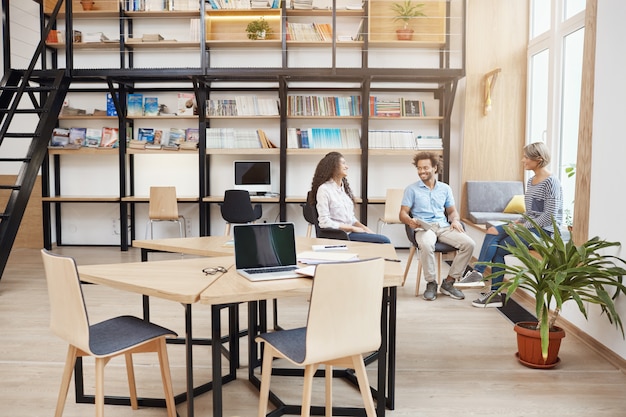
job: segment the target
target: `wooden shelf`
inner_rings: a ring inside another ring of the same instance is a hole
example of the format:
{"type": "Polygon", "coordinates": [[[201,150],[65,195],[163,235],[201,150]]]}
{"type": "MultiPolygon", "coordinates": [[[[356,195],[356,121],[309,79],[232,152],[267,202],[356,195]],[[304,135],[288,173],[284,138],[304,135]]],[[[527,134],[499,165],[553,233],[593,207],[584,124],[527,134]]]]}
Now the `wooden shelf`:
{"type": "Polygon", "coordinates": [[[60,115],[57,120],[113,120],[117,121],[118,120],[118,116],[97,116],[92,114],[90,115],[60,115]]]}
{"type": "Polygon", "coordinates": [[[84,147],[77,149],[69,149],[61,148],[49,147],[47,152],[51,155],[117,155],[119,152],[118,148],[102,148],[84,147]]]}
{"type": "Polygon", "coordinates": [[[169,19],[184,18],[193,18],[200,17],[200,10],[174,10],[172,11],[166,10],[164,11],[124,11],[123,14],[124,16],[134,18],[165,18],[169,19]]]}
{"type": "Polygon", "coordinates": [[[361,155],[361,149],[355,148],[327,148],[311,149],[291,148],[287,148],[287,155],[324,155],[331,151],[335,150],[345,155],[361,155]]]}
{"type": "Polygon", "coordinates": [[[219,155],[257,155],[255,154],[264,155],[278,155],[281,151],[277,148],[252,148],[248,149],[244,148],[206,148],[206,154],[219,155]]]}
{"type": "MultiPolygon", "coordinates": [[[[120,44],[117,40],[116,42],[89,42],[73,43],[73,48],[82,50],[87,49],[96,49],[100,50],[104,49],[109,50],[116,50],[120,48],[120,44]]],[[[54,49],[60,49],[58,50],[66,49],[66,43],[49,43],[49,42],[45,45],[54,49]]]]}
{"type": "Polygon", "coordinates": [[[113,203],[119,202],[121,201],[120,197],[114,196],[51,196],[49,197],[42,197],[42,202],[61,202],[94,203],[110,202],[113,203]]]}
{"type": "Polygon", "coordinates": [[[429,150],[419,149],[369,149],[368,151],[370,156],[403,156],[412,155],[419,152],[424,152],[443,153],[442,149],[435,150],[427,149],[429,150]]]}
{"type": "Polygon", "coordinates": [[[153,155],[158,154],[165,155],[165,154],[169,155],[192,154],[197,154],[199,150],[190,150],[184,149],[174,150],[152,149],[137,149],[128,147],[126,153],[129,154],[149,154],[153,155]]]}
{"type": "MultiPolygon", "coordinates": [[[[135,203],[149,203],[149,196],[128,196],[126,197],[122,197],[121,200],[122,202],[135,203]]],[[[201,200],[197,197],[189,196],[177,196],[177,201],[182,203],[193,202],[198,202],[201,200]]]]}
{"type": "Polygon", "coordinates": [[[260,9],[238,10],[217,10],[209,9],[206,13],[205,26],[206,28],[207,44],[211,46],[224,46],[228,45],[237,46],[271,46],[282,45],[282,23],[281,19],[282,13],[282,9],[260,9]],[[252,21],[261,18],[265,19],[270,25],[272,32],[269,39],[263,40],[249,40],[246,31],[246,26],[252,21]]]}
{"type": "MultiPolygon", "coordinates": [[[[332,9],[307,9],[305,10],[301,9],[295,10],[290,9],[285,12],[288,17],[308,17],[325,16],[332,17],[333,13],[332,9]]],[[[344,9],[342,10],[336,10],[335,16],[348,17],[357,17],[365,15],[365,9],[352,10],[344,9]]]]}
{"type": "Polygon", "coordinates": [[[161,40],[163,41],[149,42],[126,42],[125,46],[130,49],[161,49],[184,48],[200,48],[200,42],[181,41],[171,40],[161,40]]]}

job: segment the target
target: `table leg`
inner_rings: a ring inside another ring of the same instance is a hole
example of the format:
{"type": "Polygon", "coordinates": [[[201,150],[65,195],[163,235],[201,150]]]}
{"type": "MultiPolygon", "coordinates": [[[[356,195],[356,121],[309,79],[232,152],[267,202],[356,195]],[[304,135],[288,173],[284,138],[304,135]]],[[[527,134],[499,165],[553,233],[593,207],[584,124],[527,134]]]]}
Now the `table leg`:
{"type": "Polygon", "coordinates": [[[188,410],[187,417],[194,417],[194,394],[193,371],[193,348],[192,325],[192,308],[191,304],[185,304],[185,339],[186,363],[187,399],[187,408],[188,410]]]}
{"type": "Polygon", "coordinates": [[[220,341],[221,337],[221,321],[220,323],[221,307],[218,305],[212,305],[211,309],[212,345],[212,380],[213,402],[213,417],[222,417],[222,389],[221,366],[221,345],[220,341]]]}

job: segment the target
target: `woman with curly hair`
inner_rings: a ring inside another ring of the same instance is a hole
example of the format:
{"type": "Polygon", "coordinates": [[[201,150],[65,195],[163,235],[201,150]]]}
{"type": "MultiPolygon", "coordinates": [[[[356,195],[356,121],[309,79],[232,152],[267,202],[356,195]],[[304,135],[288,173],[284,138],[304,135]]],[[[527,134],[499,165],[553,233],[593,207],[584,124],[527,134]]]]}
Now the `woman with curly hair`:
{"type": "Polygon", "coordinates": [[[342,154],[338,152],[330,152],[318,163],[312,182],[309,204],[315,204],[317,209],[319,226],[323,228],[329,228],[340,229],[347,232],[351,241],[356,241],[376,243],[391,243],[386,236],[377,234],[356,219],[354,212],[354,197],[347,179],[348,166],[342,154]]]}

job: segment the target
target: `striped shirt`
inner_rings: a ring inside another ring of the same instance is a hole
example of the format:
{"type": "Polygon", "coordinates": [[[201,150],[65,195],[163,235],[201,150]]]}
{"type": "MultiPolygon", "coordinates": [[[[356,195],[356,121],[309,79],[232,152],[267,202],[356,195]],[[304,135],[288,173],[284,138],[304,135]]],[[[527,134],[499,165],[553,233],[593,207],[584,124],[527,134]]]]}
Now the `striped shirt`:
{"type": "MultiPolygon", "coordinates": [[[[552,217],[556,220],[557,225],[560,229],[563,219],[563,197],[561,185],[559,181],[556,177],[551,175],[551,176],[542,181],[537,184],[533,185],[533,177],[528,180],[525,196],[526,215],[535,221],[540,227],[549,232],[554,232],[552,224],[552,217]]],[[[525,221],[524,225],[529,228],[533,227],[531,223],[525,221]]]]}

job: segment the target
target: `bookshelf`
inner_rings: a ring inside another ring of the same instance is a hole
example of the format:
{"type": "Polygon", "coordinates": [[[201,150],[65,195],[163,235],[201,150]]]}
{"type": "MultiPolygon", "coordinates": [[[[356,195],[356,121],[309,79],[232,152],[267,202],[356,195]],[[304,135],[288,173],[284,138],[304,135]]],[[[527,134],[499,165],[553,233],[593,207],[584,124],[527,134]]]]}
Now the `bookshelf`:
{"type": "MultiPolygon", "coordinates": [[[[176,94],[184,91],[197,97],[198,113],[193,115],[121,116],[118,121],[121,135],[136,137],[139,129],[198,128],[199,148],[174,151],[129,148],[124,142],[115,155],[119,179],[117,186],[121,227],[133,236],[143,216],[141,208],[135,209],[149,184],[176,183],[192,212],[185,217],[198,218],[200,236],[218,232],[220,228],[210,226],[221,221],[214,204],[230,185],[230,173],[234,159],[267,159],[273,161],[279,197],[261,200],[275,210],[265,219],[297,221],[302,215],[295,205],[308,190],[312,173],[319,159],[330,150],[338,150],[346,156],[351,167],[350,181],[359,201],[357,218],[372,220],[367,206],[381,203],[376,196],[385,195],[385,170],[390,170],[390,183],[415,174],[394,174],[397,164],[411,164],[406,159],[418,149],[375,143],[373,131],[410,132],[412,136],[440,138],[444,149],[437,150],[446,160],[450,145],[450,114],[458,80],[464,76],[464,57],[455,55],[464,36],[464,2],[460,0],[425,0],[428,23],[423,25],[423,33],[411,41],[397,41],[390,33],[389,0],[371,0],[355,11],[338,5],[338,9],[292,9],[288,0],[278,8],[248,9],[213,9],[211,2],[198,2],[198,10],[154,11],[129,11],[117,2],[108,4],[111,9],[86,12],[74,7],[72,23],[89,20],[95,26],[99,15],[105,24],[118,27],[120,42],[105,45],[120,58],[99,69],[74,59],[75,77],[116,84],[124,103],[128,93],[142,93],[146,96],[155,96],[172,110],[177,110],[176,94]],[[289,135],[298,132],[350,132],[357,136],[347,145],[338,142],[305,148],[297,138],[295,147],[289,135]],[[214,110],[237,97],[241,99],[268,99],[278,104],[273,112],[248,111],[235,114],[214,110]],[[296,23],[325,26],[333,34],[321,40],[288,39],[288,25],[296,23]],[[400,100],[400,115],[389,117],[369,110],[371,97],[390,97],[400,100]],[[245,31],[246,23],[261,17],[271,23],[273,36],[264,40],[248,40],[245,31]],[[245,135],[251,143],[242,147],[225,147],[233,133],[245,135]],[[132,43],[127,39],[148,33],[160,33],[164,40],[132,43]],[[253,132],[263,132],[276,148],[264,148],[261,140],[253,145],[253,132]],[[190,21],[197,18],[205,22],[198,29],[199,39],[190,40],[190,21]],[[406,112],[405,102],[424,103],[426,113],[406,112]],[[316,103],[317,111],[304,112],[293,111],[304,103],[316,103]],[[219,144],[209,141],[215,132],[219,132],[219,144]]],[[[63,67],[63,45],[50,46],[49,62],[63,67]]],[[[94,56],[87,46],[77,46],[73,56],[94,56]]],[[[45,0],[43,19],[49,18],[50,0],[45,0]]],[[[94,117],[82,116],[77,122],[94,123],[94,117]]],[[[59,123],[65,125],[72,120],[61,117],[59,123]]],[[[65,153],[49,154],[53,160],[65,153]]],[[[74,156],[90,155],[82,151],[74,156]]]]}

